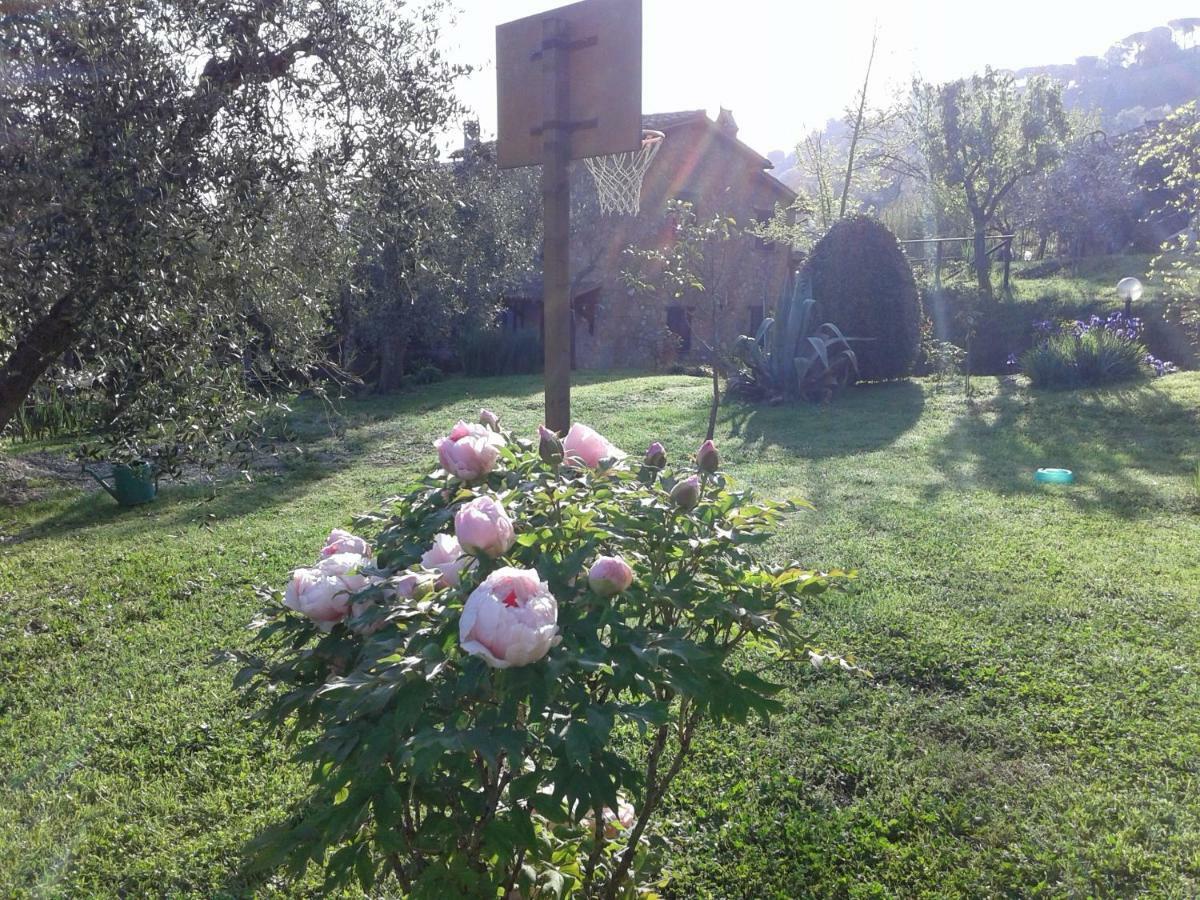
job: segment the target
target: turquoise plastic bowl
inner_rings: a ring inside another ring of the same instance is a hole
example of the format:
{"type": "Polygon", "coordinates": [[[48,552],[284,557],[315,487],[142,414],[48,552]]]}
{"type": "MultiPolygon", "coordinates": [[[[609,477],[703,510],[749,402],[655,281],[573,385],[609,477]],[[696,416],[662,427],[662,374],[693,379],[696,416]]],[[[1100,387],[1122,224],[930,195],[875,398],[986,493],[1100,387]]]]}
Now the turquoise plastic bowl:
{"type": "Polygon", "coordinates": [[[1035,474],[1035,479],[1038,483],[1061,484],[1072,484],[1074,481],[1074,475],[1072,471],[1068,469],[1056,468],[1039,468],[1035,474]]]}

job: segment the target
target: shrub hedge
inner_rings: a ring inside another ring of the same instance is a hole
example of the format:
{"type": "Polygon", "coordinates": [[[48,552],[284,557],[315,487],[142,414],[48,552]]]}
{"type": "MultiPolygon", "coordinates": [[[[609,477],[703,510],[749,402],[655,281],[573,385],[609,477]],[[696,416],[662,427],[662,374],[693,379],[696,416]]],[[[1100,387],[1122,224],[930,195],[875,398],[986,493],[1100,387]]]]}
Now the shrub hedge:
{"type": "Polygon", "coordinates": [[[919,351],[921,320],[920,301],[912,270],[894,234],[880,222],[867,216],[854,216],[838,221],[814,247],[806,266],[816,302],[813,321],[834,323],[846,336],[868,340],[855,344],[860,379],[869,381],[902,378],[911,373],[919,351]]]}

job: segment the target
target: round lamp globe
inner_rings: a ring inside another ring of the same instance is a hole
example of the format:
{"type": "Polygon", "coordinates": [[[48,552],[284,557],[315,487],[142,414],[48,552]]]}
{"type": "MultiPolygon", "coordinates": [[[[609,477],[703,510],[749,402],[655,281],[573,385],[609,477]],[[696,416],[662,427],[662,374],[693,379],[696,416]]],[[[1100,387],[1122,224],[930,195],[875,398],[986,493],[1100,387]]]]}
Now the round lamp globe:
{"type": "Polygon", "coordinates": [[[1135,302],[1139,300],[1143,293],[1143,286],[1139,279],[1132,277],[1125,277],[1118,282],[1116,288],[1118,294],[1123,300],[1135,302]]]}

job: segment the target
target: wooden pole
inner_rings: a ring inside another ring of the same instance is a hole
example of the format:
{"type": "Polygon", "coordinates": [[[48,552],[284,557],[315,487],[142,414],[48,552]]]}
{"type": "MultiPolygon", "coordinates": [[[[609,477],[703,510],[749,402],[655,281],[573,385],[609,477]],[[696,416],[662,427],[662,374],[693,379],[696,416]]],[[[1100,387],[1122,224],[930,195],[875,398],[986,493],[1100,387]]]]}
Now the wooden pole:
{"type": "Polygon", "coordinates": [[[569,105],[567,26],[563,20],[551,18],[544,20],[542,56],[544,99],[542,195],[543,199],[543,312],[545,420],[549,429],[562,433],[570,427],[570,322],[569,265],[570,190],[568,172],[570,156],[569,105]]]}

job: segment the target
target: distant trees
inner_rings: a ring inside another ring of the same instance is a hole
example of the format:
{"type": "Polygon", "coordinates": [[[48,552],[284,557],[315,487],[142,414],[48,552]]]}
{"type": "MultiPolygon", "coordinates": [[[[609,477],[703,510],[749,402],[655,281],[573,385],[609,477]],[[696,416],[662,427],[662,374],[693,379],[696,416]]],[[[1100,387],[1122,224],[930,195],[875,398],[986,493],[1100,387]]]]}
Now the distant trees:
{"type": "Polygon", "coordinates": [[[979,291],[986,297],[992,296],[990,265],[986,244],[987,231],[1007,196],[1022,181],[1049,169],[1060,160],[1069,129],[1059,86],[1043,77],[1032,78],[1019,90],[1012,76],[989,68],[982,74],[936,86],[917,82],[913,91],[926,114],[919,123],[922,148],[932,178],[961,191],[972,222],[973,259],[979,291]]]}
{"type": "Polygon", "coordinates": [[[1200,80],[1200,19],[1180,19],[1117,42],[1105,57],[1082,57],[1073,63],[1027,69],[1010,74],[993,72],[943,85],[917,81],[912,91],[877,107],[861,103],[861,92],[845,115],[806,135],[777,167],[780,177],[810,198],[815,229],[822,233],[844,214],[859,212],[876,215],[904,238],[969,236],[974,243],[979,218],[989,219],[985,233],[1014,230],[1039,236],[1040,251],[1075,256],[1148,245],[1165,219],[1143,220],[1160,205],[1159,191],[1130,151],[1136,140],[1123,134],[1169,115],[1171,109],[1195,97],[1200,80]],[[971,179],[964,178],[983,155],[1000,163],[990,174],[980,167],[971,179]],[[1003,168],[1024,172],[1010,188],[1003,168]],[[975,159],[962,155],[973,148],[979,150],[975,159]],[[853,173],[848,192],[846,172],[853,173]]]}
{"type": "Polygon", "coordinates": [[[1136,234],[1141,206],[1133,175],[1133,165],[1125,149],[1101,131],[1089,130],[1070,140],[1059,164],[1025,181],[1003,205],[1005,217],[1018,225],[1030,227],[1037,235],[1043,248],[1052,238],[1060,251],[1072,257],[1119,252],[1128,246],[1136,234]]]}

